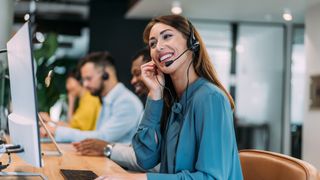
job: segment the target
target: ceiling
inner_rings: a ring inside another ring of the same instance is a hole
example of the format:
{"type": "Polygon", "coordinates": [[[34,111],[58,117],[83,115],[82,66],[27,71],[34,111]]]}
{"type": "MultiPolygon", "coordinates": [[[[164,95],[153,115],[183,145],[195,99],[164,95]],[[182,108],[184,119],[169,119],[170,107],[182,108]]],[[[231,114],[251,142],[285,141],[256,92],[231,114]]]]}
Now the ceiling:
{"type": "MultiPolygon", "coordinates": [[[[182,15],[183,15],[191,19],[204,19],[224,21],[235,21],[258,22],[268,22],[283,23],[282,14],[285,8],[289,8],[293,16],[293,23],[304,23],[304,17],[307,7],[311,6],[316,3],[320,3],[320,0],[179,0],[183,11],[182,15]]],[[[149,18],[160,15],[170,14],[171,5],[173,0],[140,0],[126,13],[126,18],[140,19],[149,18]]]]}
{"type": "MultiPolygon", "coordinates": [[[[37,0],[39,1],[35,1],[34,6],[36,13],[39,18],[43,18],[45,15],[45,18],[52,19],[56,19],[62,16],[64,17],[62,18],[71,18],[75,19],[76,18],[85,20],[88,19],[89,13],[89,0],[37,0]],[[67,14],[68,16],[65,15],[67,14]]],[[[31,12],[32,1],[30,0],[20,0],[15,2],[15,16],[22,17],[27,13],[31,12]]]]}
{"type": "Polygon", "coordinates": [[[77,35],[81,35],[82,28],[88,26],[89,16],[89,0],[16,0],[14,6],[14,15],[16,23],[25,23],[25,16],[27,13],[32,15],[35,19],[31,22],[35,22],[37,31],[44,32],[48,32],[53,31],[62,34],[77,35]]]}

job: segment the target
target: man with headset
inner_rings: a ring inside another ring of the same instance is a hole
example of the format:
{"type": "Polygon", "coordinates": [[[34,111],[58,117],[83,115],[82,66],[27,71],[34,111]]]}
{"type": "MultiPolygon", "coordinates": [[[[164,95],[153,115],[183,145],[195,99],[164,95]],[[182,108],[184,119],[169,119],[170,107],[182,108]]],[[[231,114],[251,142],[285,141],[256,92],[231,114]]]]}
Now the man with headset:
{"type": "MultiPolygon", "coordinates": [[[[77,151],[84,155],[103,156],[103,155],[109,158],[117,163],[121,166],[127,169],[137,171],[146,171],[137,164],[135,154],[133,149],[131,145],[116,143],[108,141],[108,142],[102,140],[96,139],[86,139],[80,142],[72,143],[77,150],[77,151]]],[[[132,59],[131,73],[132,75],[131,83],[134,87],[135,93],[144,99],[148,92],[148,91],[141,79],[141,73],[140,66],[150,61],[151,59],[148,48],[144,48],[139,51],[136,54],[132,59]]],[[[149,170],[155,172],[159,171],[159,166],[149,170]]]]}
{"type": "Polygon", "coordinates": [[[92,131],[83,131],[67,127],[58,126],[54,127],[50,127],[50,131],[55,137],[56,141],[74,142],[83,140],[87,138],[95,138],[110,142],[115,142],[119,143],[130,144],[133,136],[135,134],[143,109],[142,104],[138,97],[125,87],[122,83],[118,82],[116,71],[114,64],[114,60],[108,52],[95,52],[88,55],[81,60],[79,64],[79,67],[81,74],[83,86],[89,90],[91,94],[100,97],[102,104],[101,110],[96,125],[96,130],[92,131]]]}

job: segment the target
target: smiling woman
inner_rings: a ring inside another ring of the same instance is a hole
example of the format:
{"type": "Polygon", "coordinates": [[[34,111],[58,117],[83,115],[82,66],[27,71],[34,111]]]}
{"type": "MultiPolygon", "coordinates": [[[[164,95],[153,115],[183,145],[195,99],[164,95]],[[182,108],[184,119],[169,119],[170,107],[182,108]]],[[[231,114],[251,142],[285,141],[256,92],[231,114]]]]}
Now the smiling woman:
{"type": "Polygon", "coordinates": [[[152,61],[141,66],[141,73],[142,79],[149,90],[144,116],[132,143],[134,148],[138,163],[142,168],[149,169],[161,162],[160,173],[134,174],[115,174],[111,172],[103,178],[128,179],[236,179],[243,180],[233,125],[233,110],[234,104],[232,98],[220,82],[211,63],[205,46],[197,31],[187,19],[177,15],[155,17],[146,27],[144,33],[144,41],[149,45],[152,61]],[[167,62],[172,62],[169,66],[167,62]]]}

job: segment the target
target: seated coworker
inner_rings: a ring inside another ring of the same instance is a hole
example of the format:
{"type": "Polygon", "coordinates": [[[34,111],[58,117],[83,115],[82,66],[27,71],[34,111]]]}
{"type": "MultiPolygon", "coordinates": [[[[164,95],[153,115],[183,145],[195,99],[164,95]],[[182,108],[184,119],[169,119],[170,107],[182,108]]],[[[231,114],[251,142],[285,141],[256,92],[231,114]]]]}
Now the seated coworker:
{"type": "MultiPolygon", "coordinates": [[[[121,166],[127,169],[135,171],[146,171],[137,164],[135,155],[133,149],[131,145],[122,144],[118,143],[110,143],[102,140],[96,139],[86,139],[79,142],[73,143],[73,144],[77,151],[83,155],[100,156],[106,156],[121,166]]],[[[136,55],[133,57],[132,61],[131,72],[132,76],[131,83],[134,87],[135,93],[141,97],[146,96],[148,92],[146,88],[141,79],[141,72],[140,67],[145,63],[149,62],[151,59],[149,53],[149,48],[143,48],[142,50],[138,51],[136,55]]],[[[148,170],[156,172],[159,171],[159,167],[148,170]]]]}
{"type": "Polygon", "coordinates": [[[131,144],[132,137],[136,131],[143,108],[141,101],[117,79],[116,70],[114,65],[114,61],[110,54],[106,52],[96,52],[88,55],[81,60],[79,65],[84,88],[89,90],[92,95],[99,96],[102,101],[102,105],[98,120],[96,124],[96,129],[92,131],[83,131],[76,129],[62,126],[52,127],[49,126],[50,132],[54,134],[56,140],[61,141],[74,142],[83,140],[87,138],[95,138],[110,142],[115,142],[127,144],[131,144]]]}
{"type": "Polygon", "coordinates": [[[219,81],[200,35],[187,19],[177,15],[155,17],[146,27],[144,33],[144,41],[149,44],[150,52],[153,61],[141,66],[141,76],[149,91],[143,118],[138,130],[132,141],[138,164],[145,169],[151,168],[161,162],[160,173],[119,173],[110,171],[99,179],[162,179],[197,179],[239,180],[243,179],[242,174],[233,124],[233,113],[234,103],[232,98],[219,81]]]}
{"type": "MultiPolygon", "coordinates": [[[[68,124],[63,121],[59,121],[58,124],[62,126],[65,126],[81,130],[94,130],[98,116],[100,111],[101,105],[99,98],[91,95],[89,91],[88,91],[81,85],[80,80],[80,74],[74,70],[67,74],[66,86],[68,97],[68,124]],[[74,112],[75,102],[79,97],[79,102],[78,106],[74,112]]],[[[39,114],[45,121],[49,121],[53,122],[47,113],[42,113],[39,114]]]]}

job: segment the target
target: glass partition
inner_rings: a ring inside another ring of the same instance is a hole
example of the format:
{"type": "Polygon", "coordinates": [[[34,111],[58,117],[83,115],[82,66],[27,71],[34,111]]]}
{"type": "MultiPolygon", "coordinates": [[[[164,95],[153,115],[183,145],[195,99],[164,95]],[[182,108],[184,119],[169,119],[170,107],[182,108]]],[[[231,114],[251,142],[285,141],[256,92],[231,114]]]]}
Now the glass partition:
{"type": "Polygon", "coordinates": [[[282,114],[283,100],[284,66],[284,28],[281,26],[259,25],[239,24],[238,39],[236,59],[236,101],[236,113],[238,120],[238,125],[246,128],[248,141],[250,141],[250,148],[262,149],[266,149],[277,152],[281,151],[282,114]]]}

